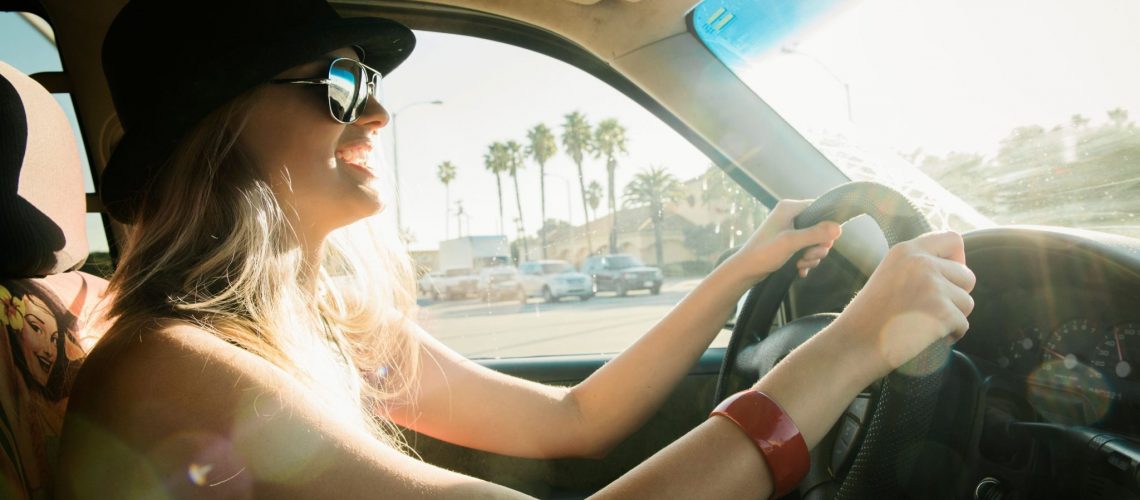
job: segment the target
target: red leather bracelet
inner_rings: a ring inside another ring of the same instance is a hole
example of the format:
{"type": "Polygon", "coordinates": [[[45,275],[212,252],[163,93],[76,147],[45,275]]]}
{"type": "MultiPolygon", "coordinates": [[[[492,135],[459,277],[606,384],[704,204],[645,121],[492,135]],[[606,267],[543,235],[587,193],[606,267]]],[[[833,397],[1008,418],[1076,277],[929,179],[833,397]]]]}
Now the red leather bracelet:
{"type": "Polygon", "coordinates": [[[764,457],[774,482],[774,493],[772,498],[778,498],[792,491],[808,471],[810,464],[810,456],[806,443],[795,424],[779,405],[764,393],[750,389],[733,394],[718,405],[709,416],[722,416],[732,421],[752,440],[764,457]]]}

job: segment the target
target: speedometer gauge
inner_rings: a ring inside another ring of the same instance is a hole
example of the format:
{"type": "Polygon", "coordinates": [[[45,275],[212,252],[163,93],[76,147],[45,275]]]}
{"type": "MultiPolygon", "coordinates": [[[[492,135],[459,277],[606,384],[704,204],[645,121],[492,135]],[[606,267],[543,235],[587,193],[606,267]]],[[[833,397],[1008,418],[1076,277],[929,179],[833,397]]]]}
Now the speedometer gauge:
{"type": "Polygon", "coordinates": [[[1042,350],[1043,362],[1057,361],[1064,367],[1071,370],[1081,363],[1089,364],[1093,358],[1092,353],[1094,349],[1102,340],[1097,326],[1090,319],[1074,319],[1063,324],[1049,335],[1045,340],[1042,350]]]}
{"type": "Polygon", "coordinates": [[[1051,333],[1043,342],[1041,364],[1027,379],[1030,402],[1041,415],[1052,422],[1070,425],[1089,425],[1099,421],[1107,415],[1113,401],[1118,398],[1098,365],[1109,366],[1107,358],[1100,354],[1104,346],[1104,335],[1096,323],[1087,319],[1075,319],[1065,323],[1051,333]]]}

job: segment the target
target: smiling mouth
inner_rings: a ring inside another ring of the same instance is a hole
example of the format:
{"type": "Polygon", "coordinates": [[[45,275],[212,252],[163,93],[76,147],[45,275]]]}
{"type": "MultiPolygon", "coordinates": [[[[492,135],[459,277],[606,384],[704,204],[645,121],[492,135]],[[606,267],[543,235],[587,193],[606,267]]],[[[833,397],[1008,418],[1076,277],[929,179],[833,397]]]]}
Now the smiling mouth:
{"type": "Polygon", "coordinates": [[[37,355],[36,357],[39,364],[45,373],[50,373],[51,363],[46,357],[41,355],[37,355]]]}
{"type": "Polygon", "coordinates": [[[352,167],[361,170],[370,175],[375,176],[376,174],[372,164],[372,147],[371,143],[365,142],[356,142],[348,145],[337,150],[335,155],[337,159],[352,167]]]}

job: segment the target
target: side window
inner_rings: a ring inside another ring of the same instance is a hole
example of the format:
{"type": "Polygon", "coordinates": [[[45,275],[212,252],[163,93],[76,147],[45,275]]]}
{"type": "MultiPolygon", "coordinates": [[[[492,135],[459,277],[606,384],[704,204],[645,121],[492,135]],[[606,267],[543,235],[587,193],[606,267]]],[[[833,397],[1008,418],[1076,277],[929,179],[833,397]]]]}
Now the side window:
{"type": "Polygon", "coordinates": [[[433,300],[430,290],[422,290],[420,319],[427,330],[458,351],[471,358],[619,352],[640,337],[709,272],[720,253],[740,243],[764,218],[768,209],[731,181],[687,140],[639,104],[601,80],[567,63],[518,47],[465,36],[418,32],[417,52],[384,83],[391,119],[385,138],[392,182],[404,196],[388,206],[423,266],[422,273],[505,262],[519,269],[520,280],[482,281],[479,288],[433,300]],[[534,280],[544,269],[555,270],[534,280]]]}
{"type": "MultiPolygon", "coordinates": [[[[14,12],[0,12],[0,60],[29,75],[45,72],[62,72],[62,66],[51,28],[46,21],[34,15],[14,12]]],[[[98,213],[88,213],[86,222],[89,245],[89,257],[82,270],[107,277],[111,270],[109,246],[102,215],[98,213]]],[[[54,96],[63,109],[70,122],[79,147],[83,147],[78,121],[70,95],[66,93],[55,93],[54,96]]],[[[85,187],[88,194],[96,193],[96,188],[86,152],[81,149],[79,153],[82,163],[85,187]]]]}

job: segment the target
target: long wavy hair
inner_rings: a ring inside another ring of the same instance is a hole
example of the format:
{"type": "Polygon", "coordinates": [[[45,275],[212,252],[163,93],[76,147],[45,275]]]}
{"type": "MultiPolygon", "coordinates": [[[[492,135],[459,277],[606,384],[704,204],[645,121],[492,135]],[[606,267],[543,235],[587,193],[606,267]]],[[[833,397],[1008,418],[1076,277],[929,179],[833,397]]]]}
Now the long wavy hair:
{"type": "Polygon", "coordinates": [[[238,140],[245,125],[254,90],[211,113],[186,136],[147,189],[110,284],[113,301],[109,312],[117,327],[146,328],[159,318],[191,323],[278,366],[307,386],[312,394],[398,449],[407,449],[397,429],[384,417],[384,408],[405,394],[416,377],[418,344],[403,325],[415,310],[414,273],[410,259],[394,230],[374,216],[333,232],[327,240],[320,269],[304,269],[298,237],[271,189],[238,140]]]}

